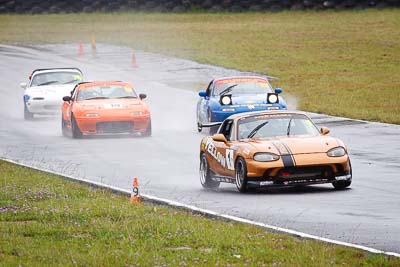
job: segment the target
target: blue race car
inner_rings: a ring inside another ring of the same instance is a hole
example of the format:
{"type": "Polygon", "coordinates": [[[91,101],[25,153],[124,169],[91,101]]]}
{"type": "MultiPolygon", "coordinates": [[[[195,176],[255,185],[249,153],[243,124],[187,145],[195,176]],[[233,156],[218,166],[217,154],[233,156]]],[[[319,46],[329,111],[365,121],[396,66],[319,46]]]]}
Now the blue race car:
{"type": "MultiPolygon", "coordinates": [[[[198,132],[202,131],[202,125],[214,122],[222,122],[228,117],[233,114],[244,112],[266,110],[278,110],[287,109],[286,103],[282,97],[278,96],[283,90],[280,88],[273,89],[267,78],[256,76],[237,76],[233,77],[225,77],[212,80],[209,84],[205,92],[199,92],[200,99],[197,103],[197,120],[198,132]]],[[[216,131],[212,127],[211,132],[216,131]]]]}

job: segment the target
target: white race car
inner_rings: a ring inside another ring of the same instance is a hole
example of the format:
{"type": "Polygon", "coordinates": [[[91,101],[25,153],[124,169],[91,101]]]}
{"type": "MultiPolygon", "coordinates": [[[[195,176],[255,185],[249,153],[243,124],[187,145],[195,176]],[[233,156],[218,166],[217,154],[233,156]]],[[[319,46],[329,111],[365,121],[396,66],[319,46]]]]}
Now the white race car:
{"type": "Polygon", "coordinates": [[[24,90],[24,116],[25,120],[33,119],[34,114],[54,114],[61,113],[61,108],[63,101],[63,97],[70,94],[76,84],[83,81],[83,74],[78,68],[54,68],[50,69],[35,69],[29,77],[29,83],[21,83],[20,85],[24,90]]]}

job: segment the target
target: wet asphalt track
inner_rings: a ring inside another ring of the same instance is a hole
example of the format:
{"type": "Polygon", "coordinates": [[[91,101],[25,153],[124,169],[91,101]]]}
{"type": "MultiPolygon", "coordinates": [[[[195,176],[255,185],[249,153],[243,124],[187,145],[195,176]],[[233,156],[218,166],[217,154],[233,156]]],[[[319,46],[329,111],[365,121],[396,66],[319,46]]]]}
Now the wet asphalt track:
{"type": "MultiPolygon", "coordinates": [[[[98,45],[96,54],[91,53],[89,46],[85,46],[85,55],[79,57],[77,45],[46,45],[31,47],[0,46],[0,156],[71,175],[83,177],[129,190],[133,176],[139,177],[142,192],[211,210],[325,237],[372,247],[387,251],[400,252],[400,126],[376,123],[368,123],[316,114],[312,114],[316,122],[329,127],[332,135],[342,138],[350,148],[354,176],[351,190],[335,191],[331,185],[310,186],[306,187],[268,190],[244,195],[237,192],[234,185],[225,185],[217,192],[207,192],[202,189],[198,179],[198,161],[199,143],[203,135],[196,132],[195,107],[198,96],[197,91],[204,88],[212,77],[235,74],[239,72],[148,53],[136,53],[139,68],[135,69],[131,66],[132,53],[130,49],[106,45],[98,45]],[[137,91],[149,95],[147,100],[152,110],[153,134],[152,138],[87,138],[78,140],[62,137],[59,117],[41,117],[31,121],[23,121],[23,90],[19,88],[19,83],[25,81],[32,69],[45,67],[80,67],[88,80],[121,80],[134,83],[137,91]]],[[[289,99],[289,105],[295,103],[289,99]]]]}

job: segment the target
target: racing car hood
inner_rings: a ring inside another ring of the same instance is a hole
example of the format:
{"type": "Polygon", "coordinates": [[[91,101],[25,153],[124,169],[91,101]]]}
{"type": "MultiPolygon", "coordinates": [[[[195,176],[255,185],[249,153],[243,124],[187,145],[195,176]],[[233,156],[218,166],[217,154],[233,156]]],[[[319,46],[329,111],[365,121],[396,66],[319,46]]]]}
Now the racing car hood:
{"type": "Polygon", "coordinates": [[[130,112],[135,111],[142,111],[143,109],[144,103],[138,98],[126,98],[124,99],[98,99],[79,101],[77,103],[79,108],[86,111],[93,110],[99,111],[103,110],[118,109],[122,109],[130,112]]]}
{"type": "Polygon", "coordinates": [[[294,155],[299,154],[325,153],[332,148],[345,145],[338,139],[333,137],[320,135],[318,136],[302,136],[293,136],[277,138],[259,139],[255,138],[253,139],[249,139],[245,141],[251,146],[253,151],[258,152],[271,152],[277,154],[287,154],[287,152],[294,155]]]}
{"type": "Polygon", "coordinates": [[[242,95],[232,95],[232,103],[233,105],[250,104],[266,104],[267,102],[267,94],[246,94],[242,95]]]}
{"type": "Polygon", "coordinates": [[[25,90],[25,94],[33,96],[44,96],[42,97],[49,96],[60,96],[60,102],[63,96],[68,96],[72,93],[71,92],[75,86],[75,84],[61,84],[59,85],[52,85],[38,86],[30,87],[25,90]]]}

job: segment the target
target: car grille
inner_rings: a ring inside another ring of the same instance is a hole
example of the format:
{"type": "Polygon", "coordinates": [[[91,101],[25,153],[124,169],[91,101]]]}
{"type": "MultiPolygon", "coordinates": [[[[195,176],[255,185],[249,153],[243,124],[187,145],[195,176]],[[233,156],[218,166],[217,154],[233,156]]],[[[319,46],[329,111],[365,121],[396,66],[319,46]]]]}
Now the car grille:
{"type": "Polygon", "coordinates": [[[310,182],[314,180],[333,180],[334,178],[333,172],[330,166],[309,166],[307,167],[296,167],[284,168],[280,170],[276,176],[270,176],[269,173],[270,170],[267,170],[264,175],[264,180],[273,180],[277,183],[287,181],[289,182],[304,181],[310,182]]]}
{"type": "Polygon", "coordinates": [[[96,123],[96,132],[99,133],[129,133],[133,131],[133,122],[121,121],[116,121],[114,122],[100,122],[96,123]]]}

